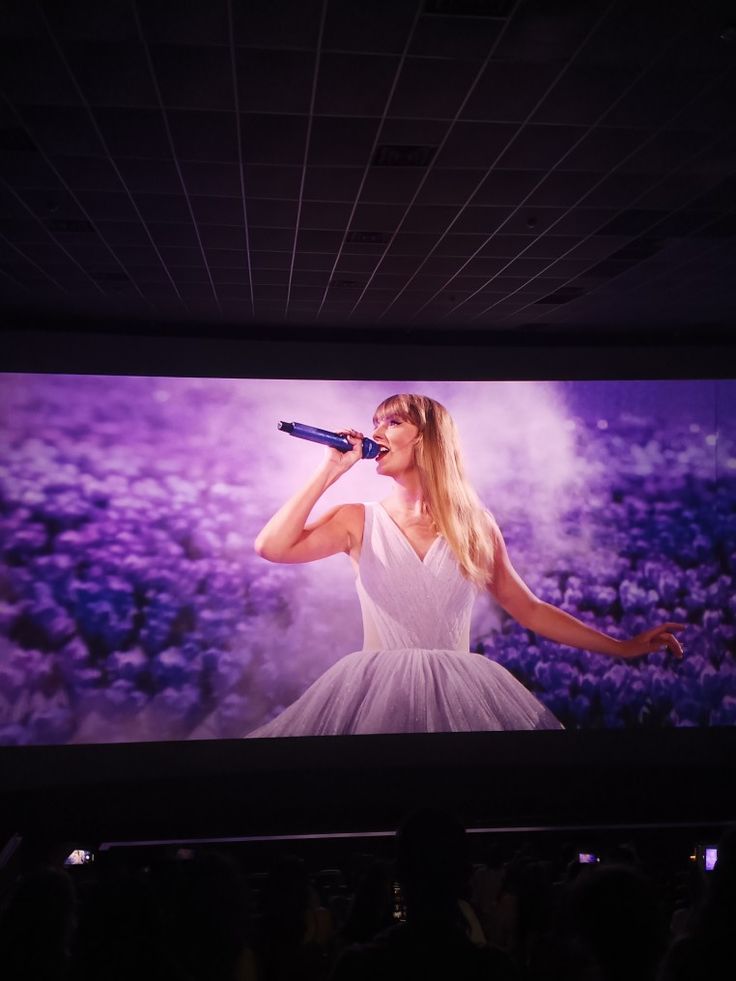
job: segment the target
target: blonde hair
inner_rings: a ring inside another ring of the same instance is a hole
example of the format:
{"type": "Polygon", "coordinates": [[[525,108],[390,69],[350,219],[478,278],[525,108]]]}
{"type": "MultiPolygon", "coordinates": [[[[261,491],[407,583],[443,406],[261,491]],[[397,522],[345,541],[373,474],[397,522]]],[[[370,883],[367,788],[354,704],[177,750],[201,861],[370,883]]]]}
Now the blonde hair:
{"type": "Polygon", "coordinates": [[[378,420],[392,416],[418,427],[420,439],[415,448],[415,459],[426,509],[438,534],[444,537],[454,554],[465,577],[480,588],[486,588],[492,580],[497,524],[484,507],[466,476],[460,450],[458,433],[453,419],[445,407],[429,397],[413,394],[397,394],[389,397],[378,406],[373,419],[378,420]]]}

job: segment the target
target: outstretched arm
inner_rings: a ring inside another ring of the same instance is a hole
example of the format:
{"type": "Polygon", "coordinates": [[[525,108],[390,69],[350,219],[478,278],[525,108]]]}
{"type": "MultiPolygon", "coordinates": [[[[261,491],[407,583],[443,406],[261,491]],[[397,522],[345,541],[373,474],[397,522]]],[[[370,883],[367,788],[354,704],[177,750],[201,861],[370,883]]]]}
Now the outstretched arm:
{"type": "Polygon", "coordinates": [[[564,611],[537,598],[513,568],[501,532],[494,528],[494,576],[490,591],[499,604],[524,627],[554,641],[574,647],[622,658],[633,658],[666,648],[677,658],[682,658],[683,650],[675,635],[677,631],[684,629],[685,625],[672,622],[661,624],[625,641],[618,640],[588,626],[564,611]]]}
{"type": "Polygon", "coordinates": [[[306,524],[313,507],[326,490],[361,457],[362,436],[350,430],[346,432],[355,449],[343,454],[335,450],[328,450],[323,462],[306,484],[285,503],[267,523],[256,538],[254,547],[258,554],[269,561],[283,563],[301,563],[313,561],[341,552],[350,552],[362,525],[359,517],[360,505],[341,505],[332,509],[310,525],[306,524]]]}

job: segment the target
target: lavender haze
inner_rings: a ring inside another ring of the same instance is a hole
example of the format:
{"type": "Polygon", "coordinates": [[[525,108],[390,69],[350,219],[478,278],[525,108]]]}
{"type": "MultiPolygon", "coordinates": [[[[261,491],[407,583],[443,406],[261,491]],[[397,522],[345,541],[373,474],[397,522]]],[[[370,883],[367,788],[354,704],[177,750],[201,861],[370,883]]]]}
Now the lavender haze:
{"type": "MultiPolygon", "coordinates": [[[[351,382],[0,375],[0,742],[11,744],[241,736],[277,713],[339,657],[362,646],[360,617],[349,560],[342,555],[308,566],[273,566],[253,554],[252,539],[274,510],[308,477],[324,450],[277,432],[279,418],[330,429],[354,427],[369,435],[375,406],[394,391],[419,391],[443,402],[456,418],[471,479],[503,528],[514,563],[538,595],[619,637],[668,618],[689,623],[684,663],[658,653],[632,664],[554,645],[525,632],[483,596],[476,605],[471,647],[507,667],[570,727],[736,724],[736,667],[734,662],[736,541],[736,384],[728,382],[531,383],[351,382]]],[[[320,500],[315,515],[339,502],[382,499],[391,485],[366,461],[358,464],[320,500]]]]}

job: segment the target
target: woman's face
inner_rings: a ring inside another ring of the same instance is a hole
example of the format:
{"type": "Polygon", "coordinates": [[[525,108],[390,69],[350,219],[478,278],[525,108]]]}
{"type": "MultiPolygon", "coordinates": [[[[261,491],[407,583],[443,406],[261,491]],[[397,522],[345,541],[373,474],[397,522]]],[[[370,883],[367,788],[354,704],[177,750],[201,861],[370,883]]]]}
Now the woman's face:
{"type": "Polygon", "coordinates": [[[420,438],[419,429],[410,422],[392,414],[374,418],[374,429],[372,437],[375,441],[385,448],[377,459],[377,472],[382,475],[391,476],[396,476],[413,468],[415,464],[414,449],[420,438]]]}

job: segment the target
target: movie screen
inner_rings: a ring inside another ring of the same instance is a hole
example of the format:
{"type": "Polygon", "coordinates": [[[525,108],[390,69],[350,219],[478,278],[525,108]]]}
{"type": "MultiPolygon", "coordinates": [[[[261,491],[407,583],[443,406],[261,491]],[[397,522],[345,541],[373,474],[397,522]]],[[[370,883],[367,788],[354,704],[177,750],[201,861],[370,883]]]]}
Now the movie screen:
{"type": "Polygon", "coordinates": [[[390,732],[731,726],[736,724],[736,381],[512,382],[335,381],[7,374],[0,377],[0,745],[65,744],[390,732]],[[279,420],[373,436],[388,454],[355,462],[320,495],[330,451],[277,430],[279,420]],[[316,500],[310,522],[338,509],[303,550],[269,561],[253,549],[257,534],[286,501],[300,493],[278,535],[287,537],[311,493],[316,500]],[[373,413],[389,396],[407,391],[441,404],[453,418],[467,476],[464,483],[441,469],[454,452],[433,421],[423,430],[400,412],[373,413]],[[657,630],[649,650],[629,658],[589,648],[657,630]],[[435,510],[457,514],[458,493],[480,504],[462,521],[428,515],[426,499],[434,493],[435,510]],[[491,548],[474,546],[466,531],[492,527],[489,509],[509,552],[505,560],[493,530],[491,548]],[[467,568],[493,560],[490,588],[479,587],[467,568]],[[344,540],[349,553],[320,555],[344,540]]]}

